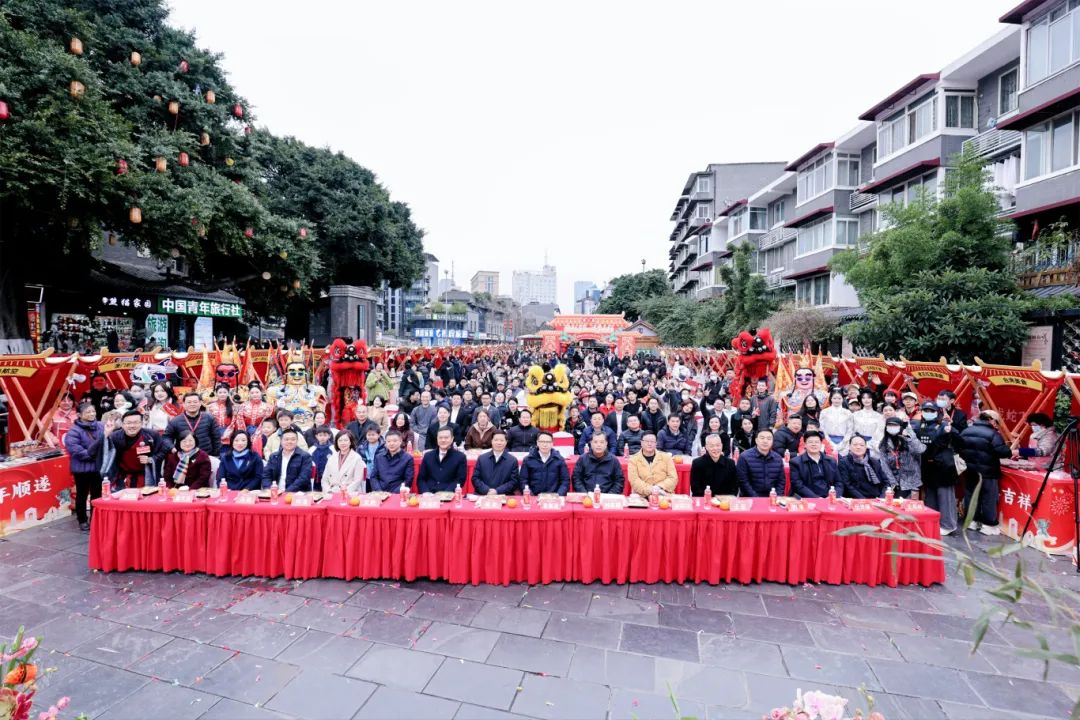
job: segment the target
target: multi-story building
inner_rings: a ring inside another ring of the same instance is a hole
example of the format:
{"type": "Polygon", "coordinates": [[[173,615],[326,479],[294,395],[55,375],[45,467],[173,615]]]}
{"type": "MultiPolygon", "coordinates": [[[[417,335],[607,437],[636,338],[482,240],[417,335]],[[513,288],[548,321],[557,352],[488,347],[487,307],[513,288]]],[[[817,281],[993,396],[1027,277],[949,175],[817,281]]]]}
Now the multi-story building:
{"type": "Polygon", "coordinates": [[[408,288],[391,288],[385,280],[381,285],[379,307],[381,316],[380,331],[384,338],[404,341],[411,337],[410,324],[414,309],[427,303],[431,295],[432,282],[437,281],[438,273],[438,259],[429,253],[425,253],[425,273],[408,288]]]}
{"type": "Polygon", "coordinates": [[[714,265],[728,255],[729,225],[739,230],[739,241],[750,238],[749,214],[735,223],[728,222],[728,212],[735,213],[745,202],[750,193],[766,184],[783,171],[783,163],[778,162],[711,164],[703,171],[691,173],[685,183],[670,219],[675,225],[669,238],[669,279],[676,294],[699,297],[698,286],[709,293],[720,292],[714,273],[714,265]]]}
{"type": "Polygon", "coordinates": [[[602,290],[593,283],[588,281],[579,281],[574,283],[574,312],[580,314],[590,314],[594,312],[601,299],[602,290]]]}
{"type": "Polygon", "coordinates": [[[486,293],[494,298],[499,294],[499,273],[495,271],[478,271],[472,276],[470,289],[472,293],[486,293]]]}
{"type": "Polygon", "coordinates": [[[524,271],[514,271],[512,281],[513,300],[523,306],[531,303],[556,304],[556,267],[545,264],[540,272],[524,271]]]}

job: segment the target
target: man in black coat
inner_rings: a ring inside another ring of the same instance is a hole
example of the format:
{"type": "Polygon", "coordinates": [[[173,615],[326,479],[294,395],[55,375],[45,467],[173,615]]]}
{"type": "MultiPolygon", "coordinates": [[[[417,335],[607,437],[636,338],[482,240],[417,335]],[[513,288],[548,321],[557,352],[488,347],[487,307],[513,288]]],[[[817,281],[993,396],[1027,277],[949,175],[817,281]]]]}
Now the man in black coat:
{"type": "Polygon", "coordinates": [[[798,453],[802,437],[803,423],[802,416],[795,412],[788,416],[786,425],[775,432],[773,450],[783,457],[785,452],[789,452],[791,457],[795,457],[798,453]]]}
{"type": "Polygon", "coordinates": [[[518,423],[509,429],[508,434],[510,452],[528,452],[535,447],[539,430],[531,424],[531,412],[527,409],[521,409],[518,418],[518,423]]]}
{"type": "Polygon", "coordinates": [[[184,396],[182,401],[184,412],[169,421],[164,432],[163,437],[169,448],[174,450],[178,447],[180,438],[188,432],[192,432],[198,448],[204,451],[212,458],[218,457],[220,448],[220,431],[212,416],[203,408],[199,395],[194,392],[188,392],[184,396]]]}
{"type": "Polygon", "coordinates": [[[604,420],[604,424],[611,429],[616,438],[620,436],[627,428],[627,422],[630,415],[625,409],[625,402],[620,398],[614,399],[614,409],[607,416],[604,420]]]}
{"type": "Polygon", "coordinates": [[[477,494],[510,494],[519,488],[519,466],[516,458],[506,452],[507,444],[506,432],[500,429],[495,431],[491,439],[492,450],[481,454],[477,459],[472,479],[474,489],[477,494]]]}
{"type": "Polygon", "coordinates": [[[436,418],[429,426],[426,432],[425,439],[425,448],[434,448],[437,443],[437,434],[440,430],[447,429],[451,431],[454,444],[460,444],[463,440],[463,430],[458,426],[449,422],[450,410],[444,406],[440,406],[436,412],[436,418]]]}
{"type": "Polygon", "coordinates": [[[838,467],[836,461],[823,454],[823,434],[819,431],[808,431],[804,437],[805,445],[805,452],[792,459],[790,463],[790,479],[793,493],[803,498],[826,498],[830,488],[835,488],[839,483],[838,467]]]}
{"type": "Polygon", "coordinates": [[[143,428],[142,415],[138,410],[130,409],[124,415],[121,422],[121,429],[114,431],[108,438],[115,451],[115,456],[110,467],[106,469],[105,476],[111,478],[115,488],[151,486],[157,483],[156,469],[168,451],[168,446],[156,432],[143,428]]]}
{"type": "Polygon", "coordinates": [[[965,476],[965,496],[964,500],[965,518],[969,513],[975,488],[981,483],[977,506],[970,529],[977,530],[988,536],[998,535],[998,488],[1001,475],[1000,460],[1012,456],[1011,448],[1006,444],[999,431],[1001,419],[996,411],[986,410],[981,412],[978,419],[961,433],[962,448],[959,453],[968,466],[965,476]]]}
{"type": "Polygon", "coordinates": [[[346,428],[356,439],[357,443],[361,442],[366,438],[368,430],[373,428],[377,432],[382,433],[378,423],[370,419],[368,415],[368,406],[362,403],[358,403],[355,408],[355,419],[347,424],[346,428]]]}
{"type": "Polygon", "coordinates": [[[436,447],[426,452],[422,458],[417,479],[417,486],[420,493],[427,492],[454,491],[459,484],[464,489],[467,472],[467,460],[464,453],[453,448],[454,435],[452,429],[445,427],[439,430],[436,436],[436,447]]]}
{"type": "Polygon", "coordinates": [[[590,442],[589,452],[579,457],[573,471],[571,481],[575,492],[591,492],[598,485],[602,493],[622,493],[625,488],[625,477],[617,458],[609,452],[607,436],[603,433],[597,433],[590,442]]]}
{"type": "Polygon", "coordinates": [[[707,437],[705,443],[706,453],[694,459],[691,465],[690,476],[691,493],[695,496],[703,496],[706,486],[711,487],[713,495],[724,494],[735,495],[738,491],[738,483],[735,463],[727,456],[723,454],[721,437],[715,434],[707,437]]]}

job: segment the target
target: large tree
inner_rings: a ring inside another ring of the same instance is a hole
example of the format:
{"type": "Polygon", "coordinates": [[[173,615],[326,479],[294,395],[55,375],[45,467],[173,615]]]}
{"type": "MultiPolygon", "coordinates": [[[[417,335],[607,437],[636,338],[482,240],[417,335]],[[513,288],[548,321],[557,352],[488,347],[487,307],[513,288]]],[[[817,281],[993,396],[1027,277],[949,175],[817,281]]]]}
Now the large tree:
{"type": "Polygon", "coordinates": [[[731,264],[721,267],[719,272],[726,289],[720,304],[703,319],[704,324],[701,330],[704,339],[710,344],[727,346],[732,338],[741,331],[757,328],[777,306],[777,301],[768,290],[763,277],[753,271],[754,250],[749,244],[743,243],[735,247],[731,264]]]}
{"type": "Polygon", "coordinates": [[[673,294],[665,273],[661,268],[644,272],[619,276],[611,281],[612,291],[609,296],[601,300],[596,310],[597,313],[606,314],[624,313],[627,320],[636,321],[640,316],[638,304],[652,298],[673,294]]]}

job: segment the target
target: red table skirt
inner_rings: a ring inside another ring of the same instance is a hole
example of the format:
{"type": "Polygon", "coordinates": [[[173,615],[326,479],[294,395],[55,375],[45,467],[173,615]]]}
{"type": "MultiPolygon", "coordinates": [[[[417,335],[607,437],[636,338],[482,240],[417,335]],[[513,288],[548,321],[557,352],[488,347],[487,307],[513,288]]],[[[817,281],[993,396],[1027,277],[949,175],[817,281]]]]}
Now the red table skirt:
{"type": "Polygon", "coordinates": [[[478,510],[466,501],[461,509],[451,512],[447,547],[451,549],[447,556],[448,580],[455,583],[471,583],[508,584],[515,581],[539,584],[575,579],[573,549],[577,545],[573,513],[567,510],[541,510],[535,507],[531,509],[478,510]]]}
{"type": "MultiPolygon", "coordinates": [[[[899,584],[918,584],[926,586],[945,581],[944,562],[891,556],[890,551],[940,555],[939,551],[919,541],[892,541],[878,538],[834,535],[837,530],[858,525],[879,525],[888,515],[880,511],[854,513],[844,510],[821,512],[819,523],[819,534],[814,576],[817,581],[834,584],[847,583],[865,584],[872,587],[883,583],[893,588],[899,584]]],[[[939,514],[933,511],[906,513],[914,518],[918,531],[927,538],[941,540],[939,514]]],[[[896,521],[889,529],[898,533],[913,529],[912,523],[896,521]]]]}
{"type": "Polygon", "coordinates": [[[794,514],[785,512],[768,513],[767,500],[756,500],[755,505],[761,504],[767,507],[744,512],[706,511],[698,514],[696,549],[693,577],[694,581],[715,584],[734,580],[743,583],[769,581],[793,584],[805,582],[812,577],[814,556],[819,530],[817,513],[794,514]]]}
{"type": "Polygon", "coordinates": [[[390,504],[398,501],[393,497],[378,509],[333,505],[327,508],[323,538],[323,576],[345,579],[397,579],[412,581],[419,577],[437,579],[447,578],[446,562],[449,514],[447,509],[429,510],[390,508],[390,504]]]}
{"type": "Polygon", "coordinates": [[[696,542],[696,511],[606,510],[576,506],[574,513],[576,560],[579,580],[587,583],[599,580],[604,583],[647,582],[684,582],[690,575],[696,542]]]}
{"type": "Polygon", "coordinates": [[[162,503],[153,498],[136,501],[109,500],[94,500],[88,563],[90,568],[105,571],[126,571],[130,570],[196,573],[205,571],[207,528],[207,513],[203,504],[162,503]]]}
{"type": "Polygon", "coordinates": [[[321,506],[301,507],[262,504],[245,506],[229,502],[224,504],[208,503],[206,573],[219,576],[231,575],[307,579],[321,576],[321,566],[325,508],[321,506]]]}

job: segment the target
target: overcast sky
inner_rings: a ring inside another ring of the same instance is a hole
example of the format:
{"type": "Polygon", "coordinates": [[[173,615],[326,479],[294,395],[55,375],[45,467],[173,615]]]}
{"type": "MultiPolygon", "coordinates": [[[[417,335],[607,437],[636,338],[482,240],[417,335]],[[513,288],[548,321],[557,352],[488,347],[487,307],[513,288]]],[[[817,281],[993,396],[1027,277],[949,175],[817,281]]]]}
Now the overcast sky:
{"type": "Polygon", "coordinates": [[[173,24],[196,31],[199,45],[222,53],[232,83],[252,103],[258,122],[277,134],[342,151],[377,174],[396,200],[407,202],[426,234],[425,245],[466,289],[476,269],[500,270],[500,293],[509,294],[513,269],[538,269],[546,254],[558,271],[560,306],[571,312],[574,280],[604,281],[642,266],[666,268],[671,212],[687,175],[713,162],[790,160],[819,142],[833,140],[857,123],[857,115],[918,74],[935,71],[1001,29],[996,19],[1017,0],[778,0],[763,2],[665,0],[637,5],[624,2],[446,2],[349,2],[321,0],[170,0],[173,24]]]}

